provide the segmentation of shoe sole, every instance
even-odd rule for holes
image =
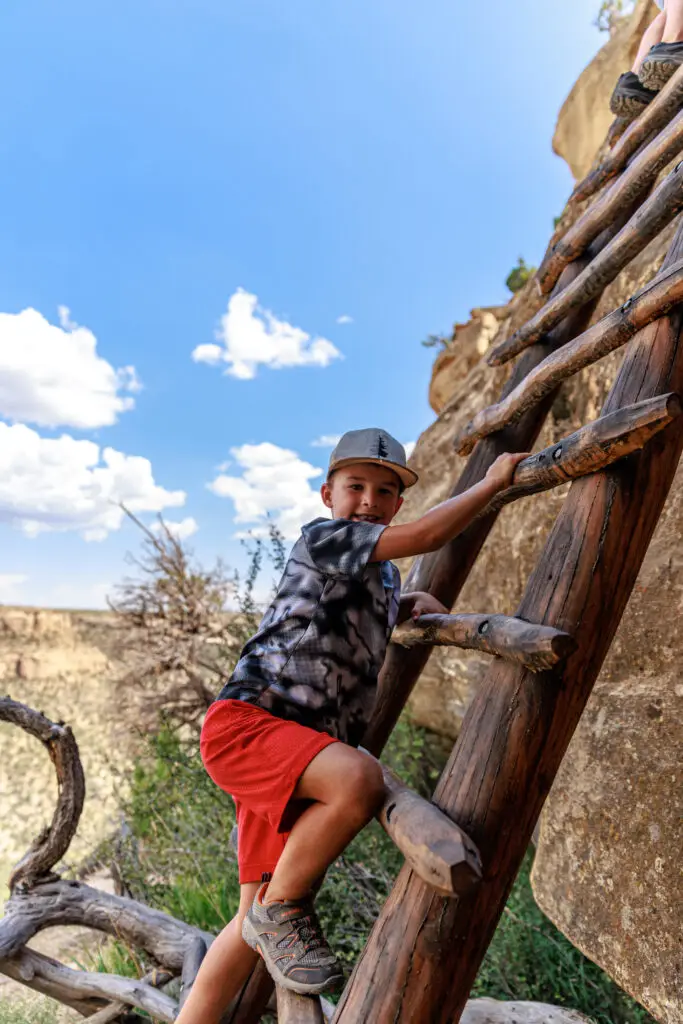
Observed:
[[[635,120],[646,108],[650,104],[630,97],[623,97],[619,96],[613,98],[610,104],[610,110],[614,115],[630,121]]]
[[[243,922],[242,935],[245,942],[261,956],[268,972],[275,983],[300,995],[319,995],[326,991],[335,990],[343,981],[343,974],[328,979],[323,983],[312,984],[294,981],[283,974],[271,959],[267,951],[262,947],[258,933],[249,919],[245,917]]]
[[[658,91],[662,89],[680,66],[680,62],[676,62],[659,59],[655,60],[650,60],[646,59],[643,63],[639,72],[639,78],[641,82],[645,87],[654,91]]]

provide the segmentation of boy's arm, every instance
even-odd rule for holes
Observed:
[[[437,550],[464,530],[498,492],[510,486],[515,468],[529,453],[505,454],[498,457],[489,469],[484,479],[463,493],[436,506],[412,523],[385,527],[371,555],[371,561],[381,561],[413,556]]]

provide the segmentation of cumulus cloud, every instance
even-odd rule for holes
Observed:
[[[17,590],[27,581],[28,577],[24,574],[4,573],[0,573],[0,603],[9,603],[18,599]]]
[[[183,506],[186,497],[184,491],[170,491],[155,483],[149,459],[139,456],[129,456],[109,447],[102,449],[92,441],[75,439],[67,435],[52,439],[44,438],[26,425],[10,425],[0,422],[0,520],[12,523],[29,536],[48,531],[77,530],[88,540],[101,540],[111,531],[119,529],[124,514],[117,503],[123,503],[133,512],[161,512],[164,508]]]
[[[253,445],[247,444],[230,450],[241,475],[219,474],[207,487],[220,497],[229,498],[234,503],[236,523],[251,524],[251,530],[242,533],[264,534],[269,517],[288,540],[297,537],[302,525],[314,518],[327,514],[317,488],[312,487],[310,481],[320,477],[323,471],[300,458],[296,452],[267,442]]]
[[[259,306],[257,296],[238,288],[229,300],[227,312],[223,315],[217,337],[218,344],[201,344],[192,351],[192,360],[213,365],[227,363],[225,373],[242,380],[254,379],[260,365],[276,369],[295,366],[313,365],[325,367],[333,360],[341,357],[339,350],[328,340],[322,337],[313,337],[303,330],[277,318],[272,312]]]
[[[416,443],[415,441],[411,441],[404,444],[404,448],[406,453],[406,458],[409,459],[415,449]]]
[[[196,521],[193,517],[187,517],[180,521],[170,521],[164,518],[164,523],[168,530],[177,540],[181,541],[188,538],[197,532],[199,527]],[[162,530],[161,523],[157,521],[151,527],[152,531],[159,534]]]
[[[342,435],[338,434],[329,434],[325,435],[322,435],[311,442],[311,446],[325,448],[329,447],[334,448],[338,443]]]
[[[336,323],[340,325],[345,325],[350,324],[354,322],[353,317],[347,314],[343,314],[336,319]]]
[[[114,424],[121,413],[134,407],[132,395],[141,388],[133,366],[116,369],[96,352],[97,340],[91,331],[71,322],[68,307],[59,307],[60,326],[51,324],[36,310],[29,308],[17,314],[0,313],[0,415],[14,422],[27,422],[48,427],[68,426],[80,429],[91,429]]]

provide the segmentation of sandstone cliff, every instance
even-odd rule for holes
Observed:
[[[683,1022],[682,922],[680,741],[683,734],[683,686],[679,677],[683,644],[675,624],[683,604],[683,470],[681,466],[618,634],[582,721],[566,755],[543,816],[533,880],[537,902],[560,929],[662,1022]],[[538,301],[532,285],[503,308],[474,311],[469,323],[456,326],[451,344],[435,361],[429,397],[438,419],[420,438],[411,461],[422,480],[408,495],[403,516],[412,517],[446,496],[464,461],[453,454],[452,436],[477,411],[495,400],[509,369],[492,370],[481,360],[497,332],[511,332],[534,312]],[[567,490],[562,488],[508,507],[501,515],[459,599],[456,610],[513,613]],[[640,0],[632,17],[580,77],[560,115],[554,145],[578,176],[587,172],[610,122],[606,103],[618,73],[629,65],[643,27],[657,10],[649,0]],[[442,649],[434,653],[412,699],[412,710],[421,723],[455,736],[470,698],[489,663],[483,655]],[[569,381],[553,408],[536,447],[544,447],[598,416],[623,355],[618,352]],[[636,258],[604,293],[594,321],[619,305],[658,270],[673,233],[673,225]]]

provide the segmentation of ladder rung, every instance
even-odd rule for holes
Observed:
[[[405,785],[390,769],[381,764],[387,796],[378,817],[379,822],[400,851],[414,872],[426,883],[441,894],[450,897],[464,894],[482,878],[481,859],[477,847],[465,832],[433,803],[425,799]]]
[[[478,650],[523,664],[533,671],[542,671],[552,667],[576,650],[576,643],[570,635],[549,626],[530,623],[518,618],[503,615],[471,614],[441,615],[432,614],[421,616],[415,623],[402,625],[395,630],[391,641],[407,647],[423,644],[458,647]]]
[[[683,112],[679,111],[672,121],[653,139],[611,187],[593,203],[552,247],[545,256],[537,272],[536,279],[542,294],[546,295],[552,290],[564,268],[579,256],[607,225],[617,219],[624,205],[624,201],[647,192],[658,175],[678,154],[683,147]]]
[[[455,438],[454,445],[460,455],[466,455],[473,449],[477,441],[517,421],[526,411],[535,406],[561,383],[625,344],[643,327],[667,313],[683,300],[683,261],[677,261],[655,278],[623,306],[611,313],[589,329],[544,359],[502,400],[478,412]]]
[[[629,160],[643,143],[655,132],[660,132],[679,111],[683,102],[683,70],[679,68],[666,85],[657,95],[642,114],[635,120],[597,168],[589,173],[575,188],[570,197],[569,203],[584,201],[594,194],[607,181],[623,170]]]
[[[491,350],[486,359],[490,365],[501,365],[531,345],[538,341],[571,312],[601,293],[618,274],[677,214],[683,206],[683,165],[679,164],[667,176],[613,239],[568,286],[548,301],[537,314],[506,340]]]

